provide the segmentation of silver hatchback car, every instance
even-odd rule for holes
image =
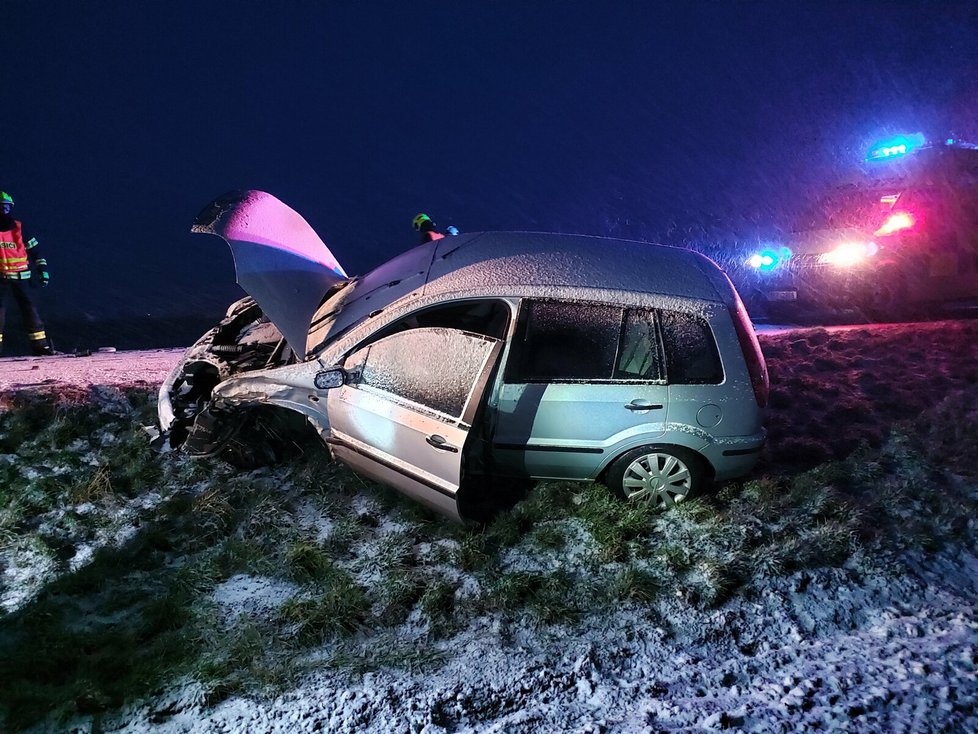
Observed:
[[[769,385],[765,363],[747,314],[731,282],[712,261],[692,251],[647,243],[572,235],[492,232],[447,237],[410,249],[362,277],[350,279],[304,220],[280,201],[263,192],[246,192],[221,198],[202,213],[194,230],[221,235],[232,247],[239,283],[252,295],[231,306],[225,319],[193,345],[160,390],[160,424],[171,445],[205,456],[229,451],[229,445],[265,441],[254,428],[282,408],[305,417],[340,462],[455,519],[479,518],[509,495],[504,488],[539,479],[601,481],[624,500],[675,504],[718,481],[739,477],[752,470],[765,440],[762,415]]]

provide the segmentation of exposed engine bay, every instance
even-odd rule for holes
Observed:
[[[187,453],[197,456],[219,455],[238,465],[262,464],[273,459],[275,438],[281,434],[281,428],[275,428],[280,411],[258,407],[218,409],[210,404],[214,386],[235,375],[296,362],[295,355],[276,326],[269,321],[253,298],[246,297],[231,305],[224,319],[189,349],[181,370],[162,386],[160,394],[161,407],[168,403],[171,420],[164,428],[167,442],[170,448],[183,447]],[[256,432],[264,435],[265,440],[257,440]]]

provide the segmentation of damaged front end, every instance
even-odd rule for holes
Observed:
[[[254,409],[246,407],[216,406],[211,403],[212,392],[217,385],[238,374],[289,364],[295,361],[295,356],[274,324],[267,319],[254,299],[247,297],[232,304],[223,320],[194,344],[160,389],[158,410],[163,438],[170,449],[180,447],[193,456],[208,456],[218,454],[253,418]]]
[[[259,396],[216,397],[215,389],[230,378],[304,361],[312,315],[325,302],[344,289],[350,280],[325,244],[302,217],[275,197],[260,191],[229,192],[208,205],[197,218],[192,231],[221,237],[231,249],[238,283],[250,295],[232,304],[222,322],[198,339],[160,389],[158,408],[162,443],[196,456],[220,455],[238,465],[266,464],[282,444],[281,434],[288,433],[294,423],[305,425],[302,416],[275,408]]]

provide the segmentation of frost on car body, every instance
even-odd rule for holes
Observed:
[[[537,479],[604,480],[623,498],[672,504],[702,490],[709,482],[741,476],[752,468],[765,439],[760,417],[767,390],[767,370],[745,310],[728,278],[709,259],[688,250],[605,238],[537,233],[479,233],[448,237],[410,249],[363,276],[350,279],[301,217],[266,193],[250,192],[222,199],[205,212],[209,225],[195,228],[222,236],[231,244],[240,283],[255,297],[233,305],[224,321],[201,338],[160,390],[160,418],[171,442],[199,455],[236,451],[235,460],[274,457],[274,436],[259,431],[272,408],[303,416],[340,461],[456,519],[481,516],[515,496],[506,490]],[[288,299],[297,287],[301,297],[293,308]],[[298,286],[285,274],[299,272]]]

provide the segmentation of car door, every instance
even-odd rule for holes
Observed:
[[[461,520],[456,497],[462,480],[462,468],[477,411],[498,358],[502,342],[494,338],[448,328],[417,328],[391,335],[351,353],[342,364],[347,374],[346,384],[328,392],[327,405],[330,427],[329,441],[335,457],[357,471],[397,489],[442,513]]]
[[[519,320],[495,403],[492,449],[497,473],[542,478],[591,479],[616,445],[633,439],[643,442],[664,434],[668,408],[668,390],[662,370],[663,357],[652,310],[628,309],[615,305],[565,301],[526,300],[521,306]]]

